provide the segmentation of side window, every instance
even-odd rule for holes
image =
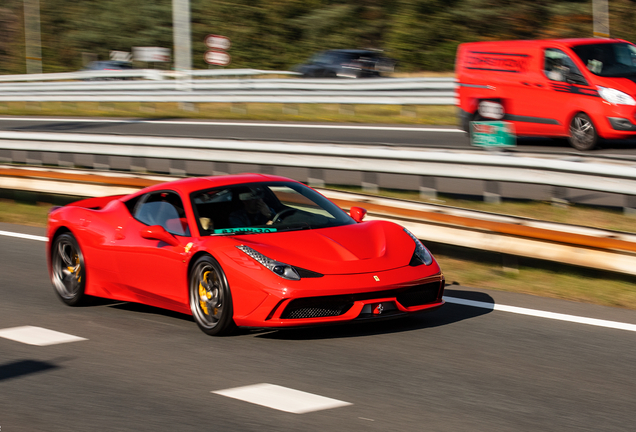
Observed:
[[[148,194],[142,197],[137,204],[133,216],[139,221],[147,225],[160,225],[169,232],[176,235],[189,236],[190,232],[186,219],[183,205],[180,196],[173,192],[162,191]]]
[[[587,83],[580,71],[569,56],[561,50],[552,48],[545,49],[544,58],[544,73],[550,80],[555,81],[586,85]]]

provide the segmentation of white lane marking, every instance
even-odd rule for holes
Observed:
[[[149,124],[184,125],[205,125],[255,127],[290,128],[319,129],[334,129],[367,130],[401,131],[424,132],[464,133],[463,130],[451,128],[435,128],[384,126],[367,126],[328,124],[312,125],[314,124],[295,124],[273,123],[252,123],[230,122],[183,121],[173,120],[123,120],[101,119],[76,119],[54,118],[0,118],[0,121],[49,121],[72,122],[115,123],[136,124],[136,123]]]
[[[544,318],[603,327],[631,331],[636,332],[636,325],[606,320],[590,318],[566,314],[556,313],[532,309],[483,302],[444,296],[445,302],[480,308],[507,312]]]
[[[31,235],[27,234],[17,233],[5,231],[0,231],[0,235],[25,239],[41,241],[47,241],[48,239],[47,237]]]
[[[253,385],[210,392],[212,393],[271,408],[282,411],[299,414],[351,405],[350,403],[317,395],[296,390],[272,384],[263,383]]]
[[[631,324],[577,316],[524,308],[483,302],[469,300],[445,296],[444,300],[450,303],[458,304],[487,309],[514,313],[545,318],[610,328],[632,331],[636,332],[636,325]],[[48,241],[47,237],[0,231],[0,235],[22,238],[41,241]]]
[[[87,340],[84,338],[39,327],[29,326],[23,326],[0,330],[0,337],[30,345],[43,346]]]

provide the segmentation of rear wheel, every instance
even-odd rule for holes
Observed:
[[[570,126],[570,132],[569,141],[572,147],[578,150],[583,151],[590,150],[596,147],[598,140],[598,135],[595,127],[589,116],[584,113],[578,113],[572,120]]]
[[[57,237],[54,241],[52,248],[51,258],[52,272],[52,282],[55,289],[56,293],[64,303],[71,306],[75,306],[80,304],[85,301],[86,297],[84,292],[86,283],[84,257],[77,241],[71,233],[66,233]]]
[[[220,265],[213,257],[205,255],[198,259],[195,263],[190,274],[189,286],[191,311],[196,323],[205,334],[219,336],[231,333],[236,328],[233,318],[233,310],[231,292],[225,275]]]

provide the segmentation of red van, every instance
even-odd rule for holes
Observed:
[[[589,150],[595,147],[599,139],[620,139],[636,136],[636,45],[624,40],[587,38],[575,39],[508,41],[464,43],[459,46],[456,61],[456,76],[458,83],[459,116],[463,130],[468,131],[470,121],[483,120],[503,120],[513,123],[517,136],[567,137],[573,147],[579,150]]]

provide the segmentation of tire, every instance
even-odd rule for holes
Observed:
[[[212,256],[207,255],[199,258],[192,267],[189,278],[189,292],[191,312],[199,328],[208,335],[217,336],[232,334],[236,327],[233,318],[233,309],[231,292],[225,275],[219,263]]]
[[[84,258],[80,246],[72,233],[66,233],[59,236],[54,240],[51,252],[51,260],[52,272],[51,279],[56,293],[63,302],[70,306],[76,306],[80,305],[86,301],[85,289],[86,283],[86,271]]]
[[[571,146],[580,151],[585,151],[594,149],[598,143],[598,135],[595,127],[589,116],[584,113],[578,113],[572,120],[570,124],[570,130],[569,141]]]

